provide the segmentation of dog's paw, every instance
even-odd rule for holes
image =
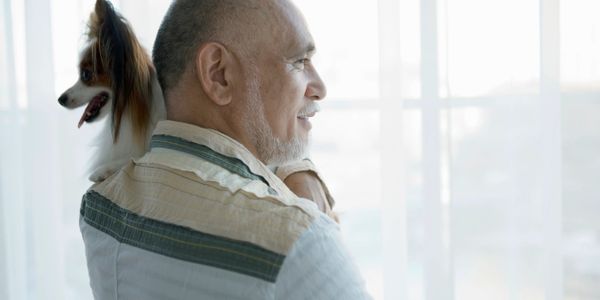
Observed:
[[[118,170],[118,168],[102,167],[97,169],[89,176],[89,180],[96,183],[102,182],[113,174]]]

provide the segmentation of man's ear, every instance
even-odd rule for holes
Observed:
[[[199,80],[206,95],[217,105],[228,105],[232,100],[232,85],[233,65],[235,61],[232,54],[221,44],[214,42],[210,42],[201,46],[197,53],[195,65],[197,79]]]

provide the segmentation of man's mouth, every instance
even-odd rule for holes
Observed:
[[[317,103],[313,102],[311,102],[300,110],[297,115],[297,118],[301,119],[306,120],[309,118],[313,117],[317,114],[316,113],[320,111],[320,107]]]
[[[316,114],[316,112],[311,112],[313,113],[308,113],[300,114],[296,117],[300,119],[307,120],[309,118],[314,117]]]
[[[297,117],[299,123],[304,129],[308,131],[312,128],[312,125],[309,119],[315,116],[318,111],[319,113],[320,109],[319,104],[313,101],[308,104],[304,107],[298,112]]]
[[[88,123],[92,121],[99,115],[100,111],[108,101],[109,97],[108,93],[102,92],[94,97],[88,104],[78,124],[78,128],[80,128],[84,122],[88,122]]]
[[[301,125],[306,130],[310,130],[312,127],[312,125],[309,119],[315,115],[317,111],[318,110],[314,110],[310,111],[306,111],[302,112],[297,115],[297,118]]]

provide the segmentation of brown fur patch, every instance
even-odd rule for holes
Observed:
[[[113,139],[115,143],[118,139],[123,116],[131,118],[134,134],[138,142],[145,143],[149,123],[152,97],[152,76],[154,76],[154,70],[151,59],[136,37],[127,21],[115,11],[109,3],[103,0],[98,0],[94,11],[90,16],[88,27],[88,39],[91,43],[86,56],[90,61],[84,59],[80,67],[93,68],[96,82],[101,83],[108,82],[113,91],[112,123],[113,127]]]
[[[98,45],[94,45],[86,50],[83,55],[81,61],[79,65],[80,79],[85,85],[90,86],[99,86],[110,87],[111,85],[110,75],[106,72],[104,67],[99,56],[92,54],[99,51],[93,51],[92,48]],[[92,74],[91,79],[86,81],[82,79],[82,74],[84,71],[88,71]]]

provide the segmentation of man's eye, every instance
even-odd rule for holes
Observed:
[[[92,78],[92,72],[89,70],[86,69],[81,72],[80,78],[83,82],[87,82],[91,80]]]
[[[310,62],[310,59],[306,58],[302,58],[294,62],[295,67],[300,69],[304,69],[305,65]]]

